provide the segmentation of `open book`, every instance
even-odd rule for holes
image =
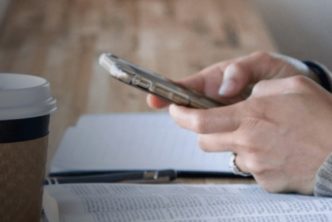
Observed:
[[[272,194],[264,191],[256,185],[149,185],[127,184],[68,184],[66,185],[45,186],[45,194],[49,195],[43,206],[50,222],[119,222],[146,221],[163,222],[168,221],[199,222],[205,222],[247,221],[252,222],[297,221],[302,222],[311,221],[332,221],[332,199],[298,195],[284,194]]]
[[[230,156],[230,153],[208,153],[203,151],[199,148],[195,134],[176,125],[167,113],[121,113],[117,114],[109,114],[87,115],[80,117],[75,127],[68,128],[52,162],[51,172],[76,171],[89,171],[156,170],[171,169],[181,172],[190,172],[208,174],[219,174],[232,173],[228,165]]]

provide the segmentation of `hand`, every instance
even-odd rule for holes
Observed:
[[[239,101],[247,97],[251,86],[261,80],[268,79],[283,78],[298,75],[306,75],[314,78],[307,66],[300,61],[290,57],[273,53],[257,52],[250,55],[218,63],[207,68],[198,73],[180,81],[177,82],[184,86],[195,90],[209,97],[221,102],[228,104]],[[147,102],[151,108],[162,108],[170,104],[168,102],[156,96],[148,95]]]
[[[314,185],[316,172],[332,150],[332,141],[331,137],[332,127],[332,100],[331,95],[306,77],[298,76],[289,78],[261,81],[254,86],[252,94],[248,99],[232,105],[205,110],[188,108],[175,105],[171,105],[169,109],[171,115],[180,126],[195,132],[199,135],[199,144],[206,151],[220,152],[225,151],[231,151],[237,154],[236,164],[242,171],[251,173],[260,185],[270,192],[297,192],[305,194],[312,194]]]

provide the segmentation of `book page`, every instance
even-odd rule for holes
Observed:
[[[303,222],[308,221],[328,221],[332,216],[332,199],[298,195],[282,194],[272,194],[264,191],[256,185],[146,185],[124,184],[73,184],[71,185],[62,185],[48,186],[45,188],[57,201],[59,205],[60,217],[60,221],[65,222],[69,221],[74,222],[94,221],[98,222],[115,221],[120,222],[143,221],[214,221],[218,222],[231,221],[250,221],[254,222],[267,221],[299,221]]]
[[[76,126],[68,129],[52,162],[52,172],[71,170],[125,170],[174,169],[180,171],[211,172],[217,173],[224,172],[231,173],[229,166],[230,153],[208,153],[201,150],[197,143],[197,139],[195,134],[177,126],[167,113],[134,113],[130,114],[85,115],[80,118]]]

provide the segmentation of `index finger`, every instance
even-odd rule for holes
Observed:
[[[240,109],[238,102],[237,104],[215,108],[209,109],[195,109],[176,105],[172,104],[169,108],[170,115],[174,118],[175,122],[182,127],[200,134],[209,134],[219,132],[235,131],[240,125],[241,121],[239,113]]]

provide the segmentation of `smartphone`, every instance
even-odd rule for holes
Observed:
[[[110,73],[111,76],[124,83],[133,86],[149,93],[151,93],[171,102],[177,104],[194,108],[210,108],[215,107],[223,105],[194,91],[178,85],[170,80],[165,78],[158,74],[148,70],[142,68],[116,56],[110,53],[105,53],[100,55],[99,60],[99,64]]]

